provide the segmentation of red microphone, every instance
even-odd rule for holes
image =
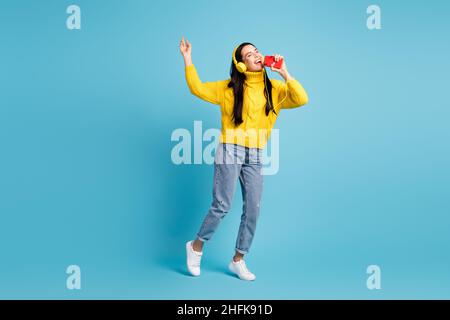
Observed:
[[[281,68],[283,61],[283,60],[281,57],[276,63],[275,59],[275,56],[265,56],[264,59],[264,65],[270,68],[275,61],[275,65],[272,67],[279,69]]]

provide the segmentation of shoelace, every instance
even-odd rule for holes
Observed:
[[[195,252],[191,244],[191,249],[194,253],[194,254],[195,254],[192,262],[192,266],[196,267],[200,267],[201,256],[196,254],[195,253]]]
[[[240,265],[241,263],[242,270],[243,268],[244,273],[248,274],[252,273],[247,269],[245,261],[241,260]]]
[[[195,259],[193,263],[193,266],[196,267],[200,267],[200,259]]]
[[[192,263],[192,264],[194,267],[198,267],[200,266],[201,256],[198,256],[196,255],[193,260]]]

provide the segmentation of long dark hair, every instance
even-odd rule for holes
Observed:
[[[244,73],[240,73],[237,69],[235,65],[233,59],[231,63],[230,74],[230,81],[228,84],[228,88],[233,88],[234,98],[233,118],[235,126],[239,126],[243,121],[242,116],[243,106],[243,102],[244,84],[246,77]],[[268,77],[266,72],[264,72],[264,78],[265,86],[264,95],[266,99],[265,113],[267,117],[272,110],[276,115],[276,112],[273,107],[272,96],[272,85]],[[242,57],[241,51],[244,46],[249,45],[255,46],[253,44],[248,42],[244,42],[239,45],[236,50],[235,57],[237,62],[243,62]]]

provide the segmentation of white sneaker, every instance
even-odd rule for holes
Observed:
[[[193,249],[192,244],[193,240],[186,243],[187,266],[187,267],[190,273],[194,276],[199,276],[200,274],[200,266],[201,258],[203,253],[202,252],[198,252]]]
[[[243,259],[242,259],[237,262],[236,263],[233,259],[230,263],[229,266],[229,270],[237,275],[241,280],[252,281],[256,279],[256,276],[247,269],[245,262]]]

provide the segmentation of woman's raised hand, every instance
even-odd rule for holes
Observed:
[[[192,47],[189,41],[184,39],[184,37],[183,37],[180,42],[180,51],[185,61],[185,63],[188,62],[192,63],[191,62],[191,53]]]

